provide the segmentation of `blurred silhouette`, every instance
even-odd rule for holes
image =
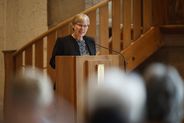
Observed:
[[[18,123],[25,123],[23,122],[32,123],[43,123],[48,122],[46,116],[48,112],[47,111],[51,105],[53,101],[54,97],[50,78],[42,73],[42,72],[35,68],[35,69],[28,67],[24,69],[26,70],[22,70],[17,73],[12,80],[12,85],[10,94],[11,96],[11,104],[12,108],[11,113],[12,113],[11,118],[11,122]]]
[[[157,63],[149,66],[145,71],[144,77],[145,77],[147,92],[147,121],[150,122],[170,123],[180,123],[182,122],[183,108],[183,86],[183,81],[176,69],[174,67],[165,65],[163,64]]]
[[[74,116],[73,117],[74,113],[72,108],[67,102],[62,99],[60,99],[60,103],[55,99],[54,92],[52,88],[52,83],[49,77],[36,68],[26,67],[25,69],[20,71],[16,74],[12,80],[12,84],[10,96],[11,96],[11,115],[10,119],[7,123],[74,123],[72,120]]]
[[[104,75],[104,80],[101,81],[97,83],[97,77],[93,77],[89,79],[88,86],[88,91],[87,106],[88,104],[87,110],[88,108],[87,115],[87,123],[136,123],[141,122],[144,115],[144,108],[146,97],[144,83],[140,76],[136,74],[131,73],[127,74],[117,68],[112,68],[108,70],[107,69]]]

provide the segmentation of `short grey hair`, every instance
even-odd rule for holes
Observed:
[[[147,119],[150,121],[158,121],[156,120],[162,121],[166,123],[181,123],[183,116],[183,106],[184,88],[183,81],[177,70],[173,66],[167,65],[160,63],[154,63],[149,66],[145,71],[144,77],[146,81],[147,95]]]
[[[84,23],[82,22],[87,21],[88,25],[90,24],[90,20],[88,16],[88,15],[81,13],[82,14],[78,14],[73,18],[72,25],[74,25],[78,23]]]

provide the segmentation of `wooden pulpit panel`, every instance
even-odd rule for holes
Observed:
[[[117,55],[99,55],[97,56],[57,56],[56,59],[56,94],[60,97],[64,98],[65,99],[73,105],[77,113],[77,121],[75,122],[79,122],[81,123],[84,116],[85,108],[85,95],[86,93],[85,88],[87,85],[87,80],[89,76],[90,78],[93,74],[97,74],[97,67],[99,64],[103,64],[105,68],[104,67],[105,70],[110,67],[119,67],[120,65],[119,56]]]

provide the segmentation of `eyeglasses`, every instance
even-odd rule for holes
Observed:
[[[77,25],[82,28],[82,27],[86,28],[90,25],[84,25],[79,23],[75,24]]]

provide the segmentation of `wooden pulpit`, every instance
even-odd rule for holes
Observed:
[[[84,87],[86,87],[87,81],[88,78],[95,74],[99,74],[98,71],[100,66],[104,66],[103,70],[105,71],[107,68],[112,67],[119,67],[120,65],[120,56],[116,55],[99,55],[95,56],[57,56],[56,59],[56,95],[63,98],[72,104],[76,111],[77,117],[76,121],[81,123],[84,116],[85,108],[85,100],[84,102],[85,91]]]

